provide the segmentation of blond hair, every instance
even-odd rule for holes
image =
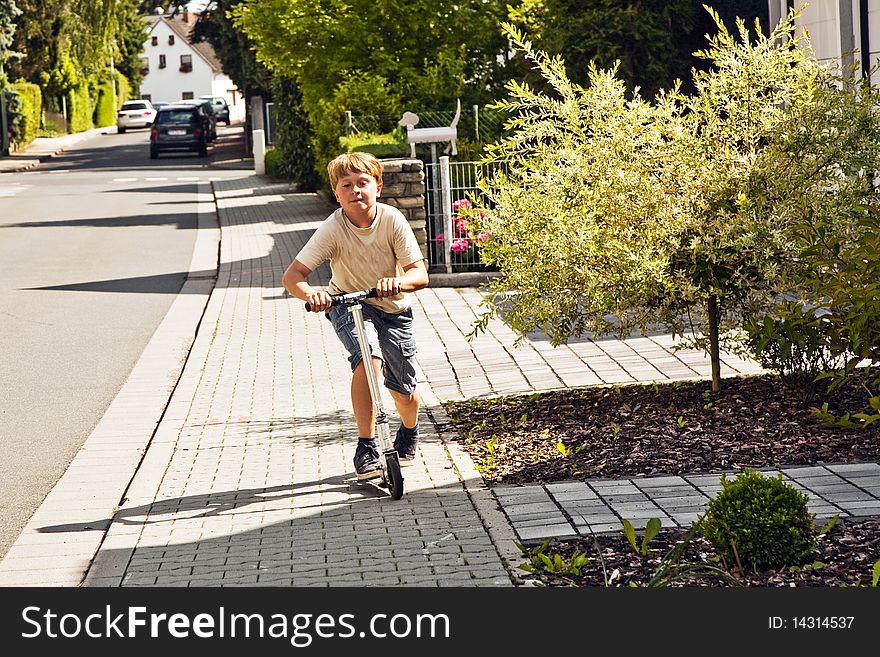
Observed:
[[[365,173],[374,177],[380,185],[382,182],[382,164],[371,154],[363,152],[352,152],[343,154],[338,156],[330,162],[327,167],[331,187],[335,188],[339,179],[345,175],[351,173]]]

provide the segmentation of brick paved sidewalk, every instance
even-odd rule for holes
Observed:
[[[406,495],[397,503],[371,486],[351,483],[355,428],[349,402],[350,371],[328,321],[304,311],[303,304],[288,297],[280,286],[281,273],[329,209],[317,194],[288,195],[284,186],[266,185],[263,179],[252,177],[214,184],[222,233],[219,274],[188,363],[156,435],[86,579],[86,585],[158,586],[229,585],[313,586],[362,585],[495,586],[512,584],[500,557],[442,442],[424,420],[425,435],[417,462],[404,470]],[[328,271],[318,272],[326,283]]]

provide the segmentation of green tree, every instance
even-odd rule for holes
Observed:
[[[311,125],[302,107],[302,95],[295,80],[282,75],[275,75],[257,60],[251,40],[231,21],[230,12],[244,0],[212,0],[201,14],[193,32],[193,41],[207,40],[214,48],[227,73],[248,101],[255,94],[273,100],[276,110],[275,155],[278,159],[277,173],[298,183],[303,190],[315,190],[318,179],[315,169],[315,157],[311,142],[312,132]]]
[[[452,74],[464,73],[464,77],[450,77],[443,81],[457,90],[467,91],[469,103],[493,99],[487,84],[500,85],[504,62],[497,59],[506,53],[506,43],[497,28],[499,18],[503,17],[505,4],[499,0],[432,1],[401,3],[390,0],[359,0],[330,7],[320,0],[255,0],[239,4],[233,10],[236,24],[254,41],[259,59],[275,69],[294,76],[300,82],[307,105],[314,105],[318,99],[331,97],[339,84],[358,71],[381,76],[397,87],[405,98],[417,87],[426,70],[452,53],[463,60],[459,66],[445,66]],[[449,109],[444,105],[412,109]],[[420,98],[423,103],[432,103],[431,98]]]
[[[143,16],[139,8],[139,0],[120,0],[114,33],[113,43],[115,55],[114,64],[115,68],[125,76],[134,90],[138,89],[142,80],[140,58],[146,36],[146,30]]]
[[[22,12],[15,35],[14,48],[24,56],[10,67],[10,76],[24,79],[48,87],[51,93],[59,93],[72,88],[74,78],[86,78],[106,69],[112,52],[111,46],[116,30],[117,0],[18,0]]]
[[[22,11],[14,36],[12,49],[22,54],[22,58],[9,63],[8,70],[10,78],[19,78],[40,84],[42,74],[46,76],[55,66],[59,51],[58,44],[64,31],[68,2],[64,0],[18,0],[18,6]]]
[[[632,88],[638,85],[646,96],[652,96],[661,88],[670,88],[675,78],[683,78],[690,72],[690,52],[683,51],[678,46],[682,39],[689,37],[695,26],[696,11],[693,0],[643,0],[639,2],[620,0],[601,0],[589,2],[582,0],[532,0],[511,17],[528,28],[537,48],[546,52],[560,55],[569,65],[568,75],[572,81],[583,85],[587,80],[588,63],[592,61],[599,68],[611,68],[618,62],[617,73]]]
[[[224,71],[230,78],[247,100],[254,95],[270,96],[272,85],[272,73],[261,63],[257,60],[253,44],[246,34],[233,24],[230,12],[246,0],[212,0],[201,14],[194,28],[192,38],[194,42],[207,41],[211,44],[223,66]]]
[[[659,89],[671,89],[677,79],[682,81],[682,89],[692,92],[691,74],[692,68],[705,69],[705,62],[693,56],[693,52],[703,46],[705,34],[715,32],[715,23],[703,9],[701,0],[643,0],[635,3],[630,0],[525,0],[510,12],[510,20],[529,35],[536,48],[553,55],[560,55],[567,64],[568,77],[575,83],[584,84],[587,80],[588,63],[592,61],[600,68],[611,68],[618,61],[617,73],[631,89],[639,86],[644,96],[653,97]],[[751,24],[757,17],[766,23],[767,9],[765,0],[718,0],[713,6],[726,24],[733,24],[737,16]]]
[[[295,81],[277,75],[273,81],[273,99],[279,109],[276,114],[276,148],[279,158],[279,173],[288,179],[297,182],[301,191],[313,191],[317,188],[319,180],[315,167],[315,157],[310,141],[312,133],[310,124],[302,108],[301,93]]]
[[[794,38],[793,15],[767,36],[749,32],[741,21],[734,36],[715,15],[718,31],[701,55],[711,64],[694,77],[695,94],[686,96],[675,89],[650,101],[629,93],[615,71],[590,66],[586,88],[569,81],[563,60],[537,51],[513,26],[505,26],[512,41],[539,69],[552,93],[541,93],[514,81],[509,86],[510,98],[498,104],[514,115],[509,135],[489,149],[489,156],[504,161],[507,170],[481,182],[484,218],[474,223],[492,236],[482,247],[483,258],[499,267],[504,275],[490,284],[489,309],[477,325],[477,330],[497,311],[521,332],[540,327],[558,344],[585,331],[623,334],[659,321],[680,335],[690,330],[692,343],[710,352],[714,390],[720,389],[720,347],[736,345],[743,318],[764,312],[804,273],[783,212],[803,190],[777,187],[772,195],[764,184],[776,162],[771,156],[791,116],[816,105],[817,91],[835,83],[811,55],[808,45]]]
[[[482,104],[493,99],[506,69],[507,42],[496,27],[506,11],[504,0],[425,0],[413,3],[400,3],[393,0],[355,0],[342,4],[328,4],[320,0],[255,0],[233,7],[234,23],[252,39],[259,60],[275,72],[296,80],[302,92],[303,104],[316,135],[314,142],[319,166],[339,151],[338,139],[343,133],[342,111],[350,108],[342,105],[343,96],[351,96],[351,79],[381,81],[382,88],[376,87],[370,115],[392,115],[403,109],[418,111],[451,109],[453,98],[460,97],[463,105]]]
[[[19,55],[10,49],[13,43],[13,39],[16,29],[16,20],[22,13],[18,7],[15,0],[0,0],[0,89],[4,88],[5,66],[6,63],[11,57]]]

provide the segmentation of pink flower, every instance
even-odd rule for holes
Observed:
[[[458,232],[463,234],[468,232],[469,228],[468,221],[464,218],[460,218],[456,220],[455,228]]]
[[[465,238],[456,238],[452,243],[450,248],[453,253],[462,253],[468,250],[470,246],[469,240]]]
[[[439,233],[434,239],[435,242],[443,242],[445,239],[445,234],[443,233]]]
[[[453,202],[452,207],[453,212],[457,212],[463,208],[468,209],[472,207],[472,203],[467,199],[461,199]]]
[[[482,231],[474,237],[475,241],[482,243],[486,242],[491,235],[491,231]]]

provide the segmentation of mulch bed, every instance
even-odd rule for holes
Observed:
[[[457,431],[462,447],[470,454],[488,485],[518,485],[599,478],[676,475],[836,463],[880,462],[880,421],[864,428],[827,427],[810,411],[826,400],[832,413],[869,411],[865,391],[855,383],[838,388],[832,395],[805,402],[803,396],[786,388],[775,375],[727,378],[720,393],[711,393],[709,381],[692,381],[655,385],[629,385],[558,390],[527,395],[446,403],[445,407],[451,424],[445,431]],[[738,574],[740,584],[752,586],[832,586],[870,584],[872,564],[880,557],[877,519],[842,519],[823,539],[814,559],[823,567]],[[576,548],[593,556],[580,576],[563,578],[539,577],[546,585],[600,585],[617,569],[612,585],[646,585],[662,557],[686,532],[667,528],[652,540],[652,558],[639,558],[624,536],[597,536],[605,562],[605,575],[593,539],[553,543],[547,550],[570,556]],[[713,560],[712,547],[696,537],[685,552],[687,559]],[[723,578],[701,576],[686,585],[731,586]]]

